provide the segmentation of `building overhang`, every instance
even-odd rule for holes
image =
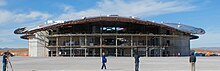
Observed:
[[[26,34],[20,37],[26,40],[28,36],[32,34],[37,32],[42,31],[48,30],[56,28],[62,28],[64,26],[72,25],[77,24],[81,24],[93,22],[105,22],[103,21],[108,22],[127,22],[137,24],[149,25],[156,26],[172,31],[175,31],[180,32],[187,35],[196,34],[191,32],[190,32],[179,29],[172,26],[170,26],[166,24],[159,23],[148,21],[141,20],[131,17],[130,18],[117,16],[97,16],[99,17],[94,17],[88,18],[84,17],[84,18],[78,20],[74,20],[66,21],[55,23],[51,23],[47,24],[49,23],[39,25],[36,27],[29,29],[28,29],[25,27],[16,29],[14,32],[16,34]],[[201,32],[205,32],[204,30]]]

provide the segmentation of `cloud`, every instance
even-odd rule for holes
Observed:
[[[62,10],[63,9],[64,12],[71,12],[75,10],[73,6],[64,4],[58,4],[58,8],[59,6]]]
[[[18,22],[23,22],[29,20],[45,20],[53,16],[47,13],[44,13],[36,11],[31,11],[30,13],[22,14],[16,14],[15,17],[15,21]]]
[[[208,32],[205,34],[200,36],[199,39],[193,40],[191,40],[191,44],[192,46],[190,47],[219,47],[220,45],[220,41],[219,43],[220,38],[218,38],[220,35],[220,33],[216,33]]]
[[[11,36],[16,36],[12,33],[14,32],[10,32],[14,29],[2,29],[1,28],[0,33],[4,33],[0,35],[0,39],[1,43],[4,42],[4,43],[7,42],[13,42],[14,40],[12,39],[15,39]]]
[[[5,6],[7,3],[6,4],[5,0],[0,0],[0,6]]]
[[[7,10],[0,10],[1,13],[0,14],[1,18],[0,16],[0,23],[4,24],[9,23],[21,23],[33,21],[40,20],[46,20],[51,17],[53,16],[50,14],[37,11],[32,11],[25,13],[18,13]]]
[[[0,19],[0,23],[5,23],[11,20],[12,20],[14,19],[10,17],[13,17],[13,13],[10,12],[5,10],[0,10],[0,17],[1,15]]]
[[[6,48],[4,47],[11,48],[16,48],[27,47],[27,42],[20,42],[21,39],[20,38],[19,39],[20,35],[16,35],[11,31],[14,31],[14,27],[13,29],[8,28],[10,29],[2,29],[1,28],[0,33],[2,33],[0,36],[0,45],[1,43],[0,47],[3,48],[3,47]]]
[[[190,11],[195,9],[196,7],[190,4],[190,2],[185,1],[185,2],[177,0],[168,1],[150,0],[131,0],[127,1],[123,0],[103,0],[99,2],[97,2],[96,6],[88,8],[88,9],[82,11],[70,10],[75,8],[68,6],[64,6],[64,13],[59,16],[58,19],[73,19],[78,18],[84,16],[97,16],[101,15],[116,14],[123,16],[132,16],[145,17],[158,15],[165,14],[180,12]]]
[[[191,47],[220,47],[220,41],[219,43],[220,37],[219,39],[220,33],[220,31],[217,30],[220,30],[220,25],[210,25],[203,28],[204,30],[205,28],[206,33],[204,35],[200,35],[199,38],[200,39],[192,40],[191,41]],[[216,22],[212,22],[210,23],[214,23]],[[218,22],[220,21],[215,21]]]

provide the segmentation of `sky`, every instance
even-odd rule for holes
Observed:
[[[79,19],[84,16],[89,17],[93,17],[102,15],[103,16],[111,14],[127,17],[131,16],[135,16],[143,20],[147,20],[151,21],[173,23],[179,23],[200,28],[205,29],[206,33],[202,35],[197,35],[201,38],[190,41],[190,48],[203,47],[220,47],[220,9],[219,10],[220,4],[220,0],[0,0],[0,48],[28,48],[28,41],[19,37],[22,35],[15,34],[13,33],[15,29],[22,27],[28,27],[35,26],[42,23],[46,22],[48,20],[70,20]]]

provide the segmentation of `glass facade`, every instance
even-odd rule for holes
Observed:
[[[65,26],[61,28],[57,28],[50,30],[48,30],[49,35],[47,37],[49,41],[46,46],[49,50],[48,52],[48,56],[66,56],[70,57],[77,56],[100,56],[102,52],[105,52],[107,56],[119,56],[128,57],[133,56],[134,50],[137,48],[138,51],[141,56],[162,56],[168,54],[168,53],[165,48],[168,47],[172,47],[174,42],[173,40],[175,35],[171,33],[175,33],[168,30],[151,25],[147,25],[135,24],[123,22],[93,22],[95,23],[78,24]],[[178,34],[180,33],[176,33],[174,34]]]

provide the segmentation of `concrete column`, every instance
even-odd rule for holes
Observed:
[[[133,46],[133,36],[131,36],[131,46]]]
[[[87,37],[86,35],[84,41],[85,39],[85,46],[87,46]]]
[[[148,57],[148,37],[146,35],[146,57]]]
[[[118,55],[117,50],[118,52],[117,46],[116,48],[116,53],[115,51],[116,55],[117,58]]]
[[[133,57],[133,46],[132,48],[133,44],[133,36],[131,34],[131,57]]]
[[[71,45],[72,41],[72,36],[70,36],[70,57],[72,57],[72,43]]]
[[[85,47],[84,51],[85,49],[85,58],[87,55],[86,54],[86,50],[87,50]]]
[[[102,35],[100,35],[100,58],[102,55],[102,46],[101,48],[102,44]]]
[[[58,57],[59,56],[58,47],[56,47],[56,57]]]
[[[160,57],[162,57],[162,36],[160,36],[159,40],[160,38],[160,49],[159,47],[160,51]]]
[[[116,48],[117,46],[117,35],[116,38],[116,42],[115,40],[116,44]]]
[[[100,58],[102,55],[102,46],[100,49]]]
[[[148,47],[146,47],[146,57],[148,57]]]
[[[100,35],[100,46],[102,46],[102,35]]]
[[[74,48],[72,48],[73,53],[72,51],[73,54],[72,55],[74,58],[75,53],[74,52]]]
[[[56,56],[58,56],[58,52],[59,54],[58,49],[59,43],[58,45],[59,41],[59,39],[60,38],[56,37]]]
[[[162,57],[162,47],[160,47],[160,57]]]
[[[93,49],[92,52],[92,56],[96,55],[95,54],[95,49]]]
[[[117,52],[117,34],[116,36],[116,52],[115,53],[117,58],[118,53]]]
[[[133,48],[131,48],[131,57],[133,57]]]

